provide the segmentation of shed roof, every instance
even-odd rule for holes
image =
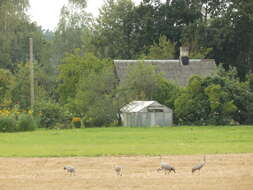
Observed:
[[[125,106],[120,109],[121,112],[138,112],[149,106],[153,105],[156,106],[164,106],[156,101],[133,101],[131,102]]]
[[[127,75],[129,65],[130,66],[140,63],[155,65],[158,72],[162,72],[167,79],[175,81],[178,85],[182,85],[183,86],[187,85],[188,81],[189,80],[191,76],[196,75],[207,76],[211,74],[215,69],[216,67],[215,60],[211,59],[190,59],[189,61],[189,65],[182,65],[179,60],[175,59],[176,60],[114,60],[114,64],[116,68],[116,72],[120,82],[124,80]]]

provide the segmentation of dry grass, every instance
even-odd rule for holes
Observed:
[[[191,167],[202,161],[202,155],[186,156],[164,156],[163,160],[176,167],[177,174],[164,175],[155,171],[159,166],[159,157],[145,157],[141,156],[135,157],[93,157],[87,158],[83,157],[71,158],[0,158],[0,184],[1,190],[93,190],[117,190],[121,189],[128,190],[164,190],[168,189],[177,190],[227,190],[251,190],[253,186],[253,154],[232,154],[228,155],[207,155],[207,165],[201,170],[200,174],[191,175]],[[75,167],[77,171],[75,176],[70,176],[63,169],[63,165],[71,165]],[[112,168],[116,164],[122,165],[124,168],[122,177],[117,176]]]

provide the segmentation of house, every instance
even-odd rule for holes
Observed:
[[[189,59],[189,54],[188,49],[184,47],[185,48],[181,47],[183,48],[180,48],[180,58],[178,59],[164,60],[114,60],[114,63],[116,71],[117,76],[120,82],[124,81],[125,77],[127,76],[128,68],[132,65],[140,63],[155,65],[158,72],[162,72],[167,79],[173,81],[177,84],[181,86],[186,86],[189,80],[193,75],[197,75],[205,77],[210,75],[215,71],[216,67],[215,60],[213,59]]]
[[[161,104],[156,101],[133,101],[128,104],[120,109],[121,115],[121,119],[124,127],[125,126],[148,127],[163,126],[172,126],[173,124],[173,112],[171,109],[166,106]]]

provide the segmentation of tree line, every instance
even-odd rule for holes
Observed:
[[[179,124],[225,124],[238,123],[247,124],[252,123],[251,117],[253,113],[252,106],[252,78],[250,74],[253,68],[253,2],[249,0],[168,0],[164,2],[157,0],[143,0],[137,5],[131,0],[106,0],[96,18],[86,11],[86,0],[69,0],[68,4],[62,7],[59,22],[55,31],[44,30],[30,19],[27,13],[29,6],[29,0],[2,0],[0,4],[0,98],[1,109],[11,109],[15,108],[28,110],[30,106],[28,58],[28,40],[31,36],[34,41],[35,77],[35,105],[34,112],[43,113],[40,117],[41,126],[48,127],[56,125],[63,127],[74,117],[80,117],[86,126],[116,125],[121,120],[118,116],[119,108],[133,99],[146,100],[155,99],[175,110],[175,122]],[[212,77],[203,78],[196,76],[191,79],[186,87],[179,87],[171,81],[167,81],[161,74],[156,73],[155,68],[138,64],[129,70],[127,78],[124,83],[119,84],[116,78],[112,59],[177,59],[179,55],[179,47],[183,45],[187,45],[190,49],[190,58],[208,58],[215,59],[220,68]]]

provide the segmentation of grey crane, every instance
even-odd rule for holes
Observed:
[[[164,170],[165,174],[165,175],[171,172],[172,170],[175,174],[176,172],[176,171],[174,167],[163,161],[162,160],[161,155],[160,158],[160,168],[157,169],[158,172],[162,170]]]
[[[68,173],[76,175],[75,174],[75,168],[71,166],[64,166],[64,170],[68,171],[66,172]]]
[[[199,170],[200,173],[200,171],[204,166],[206,163],[206,156],[204,156],[203,161],[202,163],[197,165],[192,168],[192,175],[195,171]]]
[[[122,166],[115,166],[114,169],[116,173],[118,176],[122,176],[122,172],[123,168]]]

